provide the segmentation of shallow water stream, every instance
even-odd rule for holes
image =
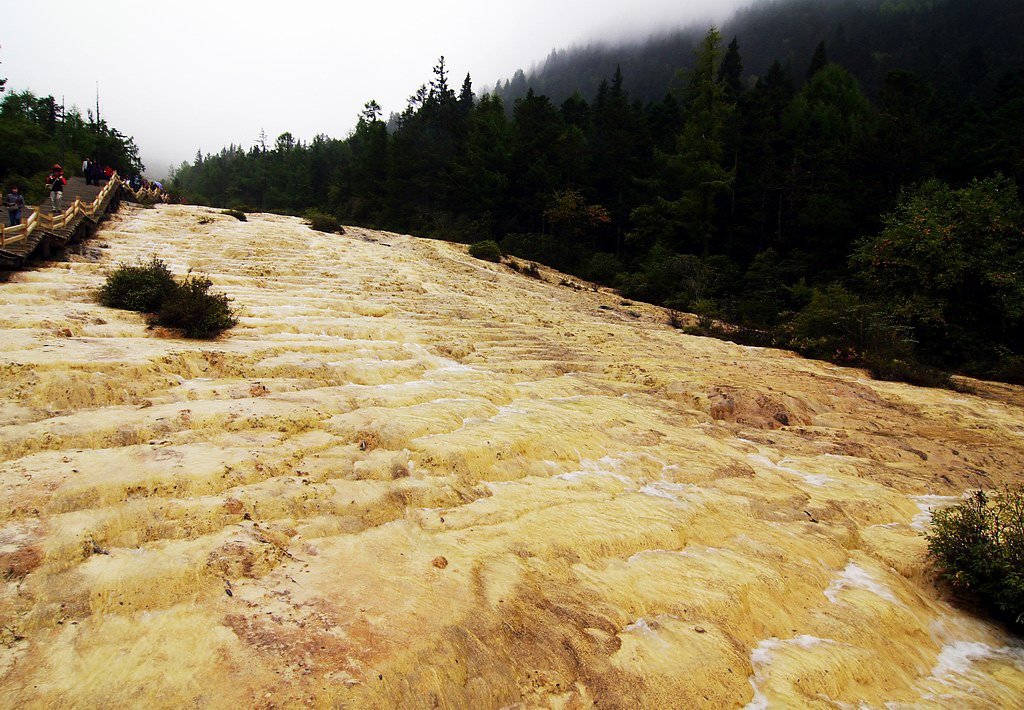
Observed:
[[[343,236],[314,233],[295,219],[253,214],[245,224],[202,207],[123,208],[90,243],[100,260],[81,257],[16,274],[0,286],[0,559],[6,578],[0,594],[0,704],[6,707],[500,707],[1007,708],[1024,706],[1024,647],[1021,640],[953,605],[926,564],[924,531],[934,508],[955,503],[965,491],[1015,481],[1024,463],[1024,390],[978,382],[972,395],[872,381],[859,371],[679,333],[663,312],[544,270],[540,281],[469,257],[460,246],[352,228]],[[144,317],[95,305],[91,295],[115,263],[162,258],[175,273],[204,272],[241,307],[241,324],[216,342],[187,341],[146,325]]]

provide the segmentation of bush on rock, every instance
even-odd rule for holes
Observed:
[[[978,490],[957,506],[934,513],[932,530],[927,534],[930,554],[936,559],[942,576],[957,588],[973,595],[986,607],[1000,616],[1019,624],[1024,623],[1024,486],[1018,486],[993,495]]]

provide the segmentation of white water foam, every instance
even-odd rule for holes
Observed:
[[[597,461],[589,460],[581,460],[579,470],[555,475],[556,479],[575,482],[591,476],[603,476],[613,478],[623,483],[629,484],[633,482],[630,478],[616,471],[623,464],[621,460],[607,456]]]
[[[852,561],[842,570],[823,593],[833,603],[840,603],[840,592],[845,589],[862,589],[872,593],[895,604],[903,605],[887,586],[874,579],[869,572]]]
[[[1024,647],[994,647],[984,643],[967,641],[955,641],[944,646],[940,652],[931,673],[932,678],[947,685],[956,685],[957,677],[964,678],[974,674],[972,667],[977,662],[989,659],[998,659],[1009,662],[1024,672]]]
[[[680,484],[667,481],[656,481],[640,487],[638,492],[644,495],[670,500],[674,502],[685,502],[678,494],[689,493],[695,493],[703,490],[699,487],[691,484]]]
[[[823,486],[835,480],[823,474],[809,474],[794,468],[783,465],[792,461],[788,458],[784,459],[778,463],[773,462],[766,456],[758,454],[751,454],[747,456],[753,462],[765,467],[798,476],[810,485],[819,486]]]
[[[961,501],[961,498],[954,496],[924,495],[912,496],[909,499],[915,502],[921,512],[914,516],[910,524],[911,529],[923,531],[930,525],[933,513],[938,510],[955,505]]]

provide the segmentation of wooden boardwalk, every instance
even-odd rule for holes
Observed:
[[[31,258],[48,258],[53,251],[91,235],[99,221],[108,213],[116,211],[124,192],[130,198],[135,197],[134,193],[115,175],[109,182],[99,186],[86,185],[84,179],[75,177],[69,179],[63,194],[64,212],[53,214],[48,201],[35,207],[26,206],[25,211],[30,213],[28,219],[16,227],[0,229],[0,269],[19,269]]]
[[[99,185],[87,185],[82,177],[67,177],[68,182],[63,193],[63,204],[65,208],[71,206],[77,197],[84,203],[90,203],[94,201],[106,183]],[[46,198],[37,206],[43,211],[50,210],[49,199],[49,194],[47,191]]]

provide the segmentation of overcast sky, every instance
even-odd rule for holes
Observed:
[[[634,39],[697,21],[722,22],[735,7],[749,5],[751,0],[520,0],[501,4],[484,0],[362,0],[358,3],[335,0],[175,0],[167,3],[141,0],[51,0],[38,6],[22,3],[19,13],[5,13],[0,52],[0,77],[8,77],[8,89],[52,96],[84,114],[95,105],[98,85],[101,115],[109,125],[135,138],[149,175],[162,178],[170,166],[231,144],[252,147],[263,129],[271,142],[286,130],[305,142],[320,132],[339,139],[349,134],[367,100],[376,99],[386,114],[403,110],[410,95],[430,78],[438,57],[444,54],[455,90],[470,72],[477,93],[544,59],[550,51],[597,40]]]

